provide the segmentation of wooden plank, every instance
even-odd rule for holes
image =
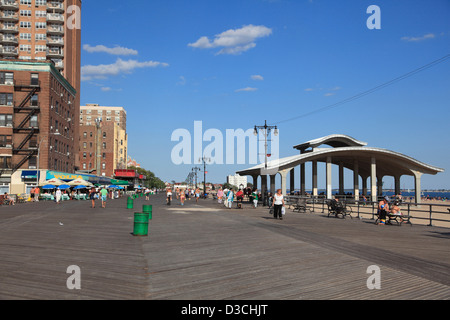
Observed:
[[[450,299],[450,258],[448,252],[449,229],[419,226],[403,227],[376,226],[365,220],[345,220],[325,217],[319,214],[288,213],[283,221],[271,219],[266,208],[250,209],[248,204],[243,210],[229,210],[211,200],[187,201],[183,208],[175,201],[171,207],[165,206],[164,196],[153,196],[150,202],[153,206],[153,218],[150,222],[149,237],[132,237],[134,211],[139,211],[143,204],[149,204],[142,198],[135,200],[135,210],[126,210],[126,199],[108,201],[106,209],[99,208],[91,209],[89,202],[66,201],[59,206],[51,202],[20,205],[1,209],[0,222],[0,299],[143,299],[166,300],[180,299],[209,300],[278,300],[317,299],[321,300],[350,299]],[[66,289],[67,267],[71,265],[78,265],[81,269],[82,290],[72,291]],[[381,268],[382,290],[369,290],[366,285],[368,266],[376,264]]]

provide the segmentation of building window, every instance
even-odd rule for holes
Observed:
[[[106,143],[103,143],[103,149],[106,149],[107,146]]]
[[[37,128],[39,126],[38,123],[38,116],[32,116],[30,119],[30,127],[33,128]]]
[[[86,163],[83,163],[83,170],[86,170],[87,168],[87,167]]]
[[[37,169],[37,157],[31,157],[29,160],[29,161],[28,165],[29,169]]]
[[[87,138],[87,132],[84,132],[83,135],[84,138]]]
[[[2,135],[0,135],[0,147],[4,148],[6,147],[10,147],[12,144],[12,136]]]
[[[0,105],[4,105],[11,106],[13,105],[13,94],[11,93],[0,93]]]
[[[12,169],[12,167],[11,163],[12,157],[0,156],[0,169]]]
[[[13,121],[13,116],[11,115],[0,115],[0,127],[12,127]]]
[[[102,169],[105,170],[106,168],[106,164],[104,163],[102,163]]]
[[[14,74],[12,73],[4,72],[0,72],[0,84],[9,85],[13,85],[14,83]]]
[[[106,132],[103,132],[103,138],[106,138],[107,134],[106,136]]]

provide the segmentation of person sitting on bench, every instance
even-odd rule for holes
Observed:
[[[390,198],[386,197],[381,201],[379,203],[378,208],[378,212],[380,223],[381,225],[385,225],[386,223],[387,214],[390,212],[389,205],[389,199]]]
[[[6,203],[4,204],[15,205],[14,199],[9,195],[7,194],[9,193],[5,192],[4,197],[4,198],[6,201]]]

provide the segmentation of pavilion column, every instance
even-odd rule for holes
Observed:
[[[376,174],[377,170],[376,165],[376,160],[375,158],[371,158],[371,201],[376,202],[377,202],[377,188],[376,184],[377,178]]]
[[[318,196],[318,187],[317,170],[317,161],[313,161],[312,164],[312,196]]]
[[[343,162],[340,162],[339,165],[339,194],[342,195],[345,193],[344,188],[344,167]]]
[[[331,157],[327,157],[326,170],[326,189],[327,199],[332,199],[332,159]]]
[[[359,192],[359,165],[358,160],[355,160],[354,163],[354,167],[353,171],[354,175],[354,193],[353,191],[355,201],[359,201],[360,197]]]
[[[262,175],[261,178],[261,192],[263,203],[264,206],[267,202],[266,195],[265,195],[267,191],[267,175]]]
[[[276,175],[270,175],[270,193],[271,191],[272,195],[275,194],[276,190],[275,189],[275,181]]]
[[[367,196],[367,183],[368,177],[366,176],[362,176],[362,192],[364,196]]]
[[[412,170],[415,180],[414,179],[415,185],[415,201],[417,204],[421,204],[422,203],[421,198],[421,192],[422,194],[421,187],[421,177],[423,173],[418,171]]]
[[[295,188],[295,171],[293,168],[290,172],[290,193],[293,194],[294,194]]]
[[[304,195],[306,194],[305,181],[305,163],[304,163],[300,165],[300,195]]]
[[[258,188],[258,179],[259,175],[252,175],[253,181],[253,188],[259,189]],[[245,187],[247,187],[246,185]]]
[[[281,185],[282,193],[285,197],[287,194],[287,176],[290,170],[283,170],[279,172],[281,176]]]
[[[377,176],[377,194],[380,198],[383,194],[383,176]]]
[[[396,175],[394,176],[395,190],[395,195],[400,195],[401,191],[401,186],[400,181],[401,177],[400,175]]]

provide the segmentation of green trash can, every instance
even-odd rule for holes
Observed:
[[[127,209],[133,209],[134,204],[133,203],[133,199],[132,197],[128,197],[127,202]]]
[[[143,205],[143,211],[144,213],[148,213],[149,215],[149,220],[152,220],[152,205]]]
[[[136,236],[148,236],[149,217],[149,213],[135,213],[134,216],[134,230],[133,235]]]

